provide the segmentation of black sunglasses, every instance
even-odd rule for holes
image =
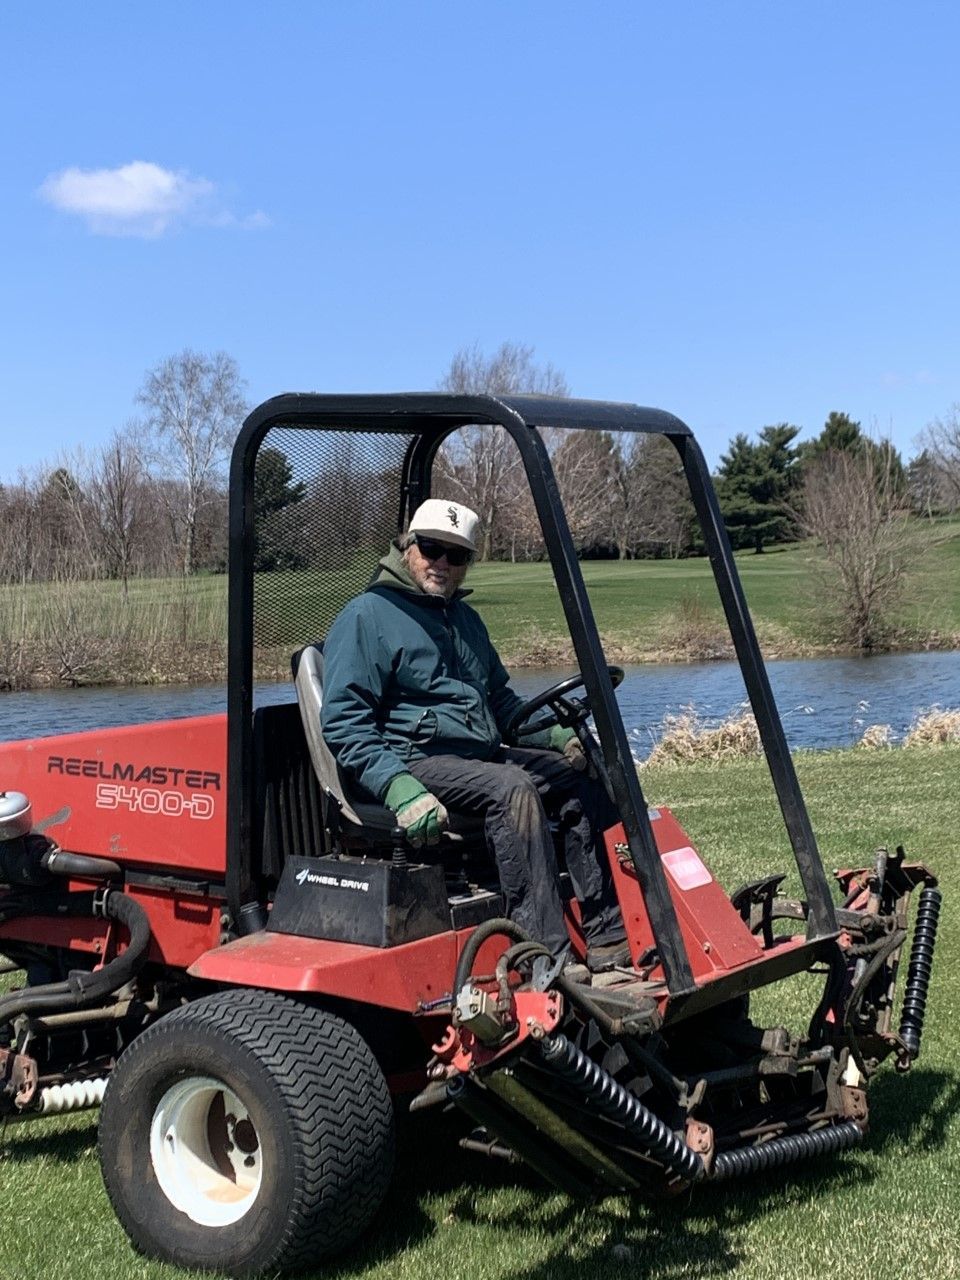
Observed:
[[[415,535],[415,541],[418,548],[425,558],[432,562],[437,561],[446,556],[448,563],[451,567],[459,567],[469,564],[473,558],[473,552],[467,548],[459,546],[452,546],[428,537]]]

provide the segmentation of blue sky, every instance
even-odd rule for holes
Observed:
[[[432,389],[460,346],[525,342],[564,373],[574,394],[651,404],[678,413],[698,434],[712,463],[734,433],[788,420],[814,435],[831,409],[844,410],[909,453],[917,431],[960,399],[960,294],[957,51],[960,46],[960,7],[947,3],[577,3],[166,3],[18,4],[0,17],[4,57],[2,404],[0,480],[106,437],[135,414],[134,397],[146,370],[180,349],[227,350],[241,366],[251,404],[283,391]]]

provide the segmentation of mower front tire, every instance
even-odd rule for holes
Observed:
[[[120,1222],[141,1252],[184,1266],[244,1275],[302,1268],[350,1245],[362,1232],[385,1197],[393,1166],[393,1112],[386,1081],[368,1045],[354,1028],[340,1018],[276,993],[239,989],[204,997],[161,1019],[134,1041],[121,1057],[107,1087],[100,1119],[98,1147],[105,1186]]]

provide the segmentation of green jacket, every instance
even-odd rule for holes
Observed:
[[[397,545],[393,543],[370,587],[347,604],[333,623],[324,646],[324,687],[321,721],[324,738],[342,769],[371,796],[381,801],[392,779],[408,770],[409,760],[448,753],[471,759],[490,759],[502,741],[505,725],[522,701],[509,687],[509,679],[479,615],[462,599],[468,592],[461,590],[449,601],[426,594],[412,581]]]

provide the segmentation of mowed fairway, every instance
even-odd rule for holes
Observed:
[[[872,1086],[872,1131],[863,1149],[656,1204],[616,1197],[591,1205],[574,1204],[541,1186],[534,1176],[458,1151],[456,1124],[432,1113],[401,1122],[398,1169],[387,1204],[362,1244],[347,1256],[311,1274],[345,1280],[435,1280],[686,1280],[690,1277],[747,1280],[862,1275],[874,1280],[953,1280],[960,1272],[960,881],[958,860],[960,749],[947,747],[870,752],[810,753],[796,759],[827,868],[868,863],[876,845],[901,843],[940,872],[945,901],[921,1060],[906,1077],[885,1066]],[[12,1280],[173,1280],[189,1273],[137,1257],[113,1217],[102,1188],[95,1153],[95,1113],[7,1127],[0,1139],[0,1278]],[[776,827],[769,779],[760,761],[643,771],[648,800],[671,805],[728,889],[748,877],[788,866],[789,852]],[[820,992],[808,978],[754,996],[756,1015],[802,1027]]]
[[[726,639],[726,628],[709,561],[700,557],[676,561],[585,561],[581,565],[600,633],[608,647],[621,647],[627,660],[708,656]],[[836,612],[825,584],[830,579],[817,548],[808,543],[772,548],[761,555],[740,551],[735,558],[749,607],[765,651],[782,656],[829,650],[837,646]],[[479,564],[472,569],[468,583],[475,591],[473,600],[505,655],[535,654],[552,640],[564,644],[567,632],[549,564]],[[960,636],[960,524],[937,525],[925,555],[909,576],[904,599],[892,620],[903,645]]]

